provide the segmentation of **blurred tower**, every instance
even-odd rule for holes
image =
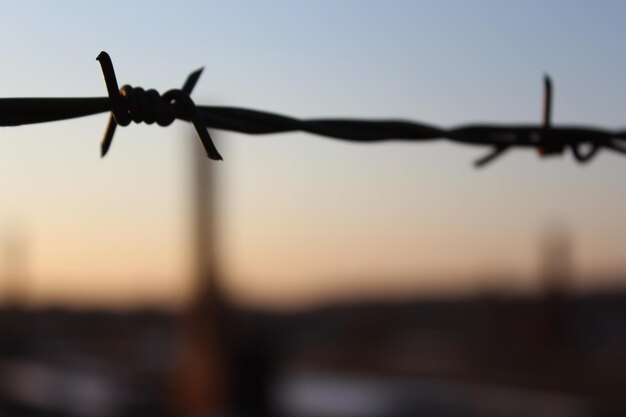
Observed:
[[[556,224],[548,228],[544,236],[542,248],[542,277],[544,288],[544,295],[539,320],[540,326],[539,339],[540,345],[545,351],[555,353],[559,352],[570,345],[566,296],[572,283],[573,273],[572,241],[567,229],[562,224]]]
[[[2,241],[2,294],[3,292],[2,300],[5,305],[12,306],[17,306],[21,305],[26,301],[28,260],[27,255],[28,250],[27,242],[22,233],[21,234],[14,226],[11,230],[5,231]]]
[[[215,193],[216,181],[215,174],[217,162],[207,159],[197,145],[197,139],[194,132],[194,139],[187,141],[193,145],[189,150],[189,163],[192,175],[191,202],[192,275],[194,280],[190,305],[183,315],[181,327],[181,354],[176,393],[177,415],[193,416],[221,414],[231,407],[232,386],[227,329],[227,308],[222,289],[219,282],[216,248],[216,202]]]
[[[542,242],[541,265],[542,268],[541,273],[546,292],[551,293],[555,292],[560,293],[566,292],[571,284],[573,273],[572,241],[567,229],[562,225],[553,225],[547,229]]]
[[[194,271],[196,292],[208,291],[217,284],[216,228],[216,169],[215,164],[219,162],[212,161],[204,156],[204,152],[197,143],[197,139],[195,137],[189,149],[189,155],[192,177],[191,199],[192,213],[192,235],[194,251]]]

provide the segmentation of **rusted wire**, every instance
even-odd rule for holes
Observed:
[[[315,119],[304,120],[272,113],[241,108],[195,105],[190,95],[201,74],[202,68],[190,74],[182,89],[173,89],[161,95],[155,90],[146,90],[126,85],[119,89],[110,58],[106,52],[101,52],[97,59],[101,65],[109,97],[81,98],[12,98],[0,99],[0,126],[13,126],[69,119],[105,112],[112,112],[101,146],[102,157],[108,152],[117,125],[126,126],[131,122],[153,124],[166,126],[179,119],[192,122],[209,158],[216,160],[222,159],[209,135],[208,128],[226,130],[249,134],[266,134],[301,131],[338,139],[363,143],[395,140],[408,141],[422,141],[444,139],[459,143],[492,147],[492,151],[475,162],[475,166],[483,166],[501,156],[513,147],[525,147],[534,148],[542,155],[560,155],[569,147],[577,161],[583,163],[590,161],[600,149],[608,149],[626,155],[626,131],[612,131],[607,129],[578,126],[553,126],[551,122],[552,96],[552,84],[548,75],[544,79],[544,104],[543,123],[539,125],[504,125],[476,124],[447,129],[411,121],[395,120]]]

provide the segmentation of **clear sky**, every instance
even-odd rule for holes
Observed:
[[[475,122],[540,122],[543,73],[549,73],[555,82],[554,123],[588,124],[616,128],[626,126],[626,3],[622,1],[570,1],[449,1],[181,2],[4,2],[0,16],[2,66],[0,96],[103,96],[106,92],[96,57],[102,49],[111,54],[120,82],[163,91],[180,86],[189,72],[203,65],[206,69],[192,97],[197,103],[248,107],[306,117],[387,117],[411,119],[446,126]],[[625,158],[603,152],[588,166],[577,166],[570,156],[541,160],[531,151],[512,152],[482,171],[473,169],[471,162],[487,150],[439,142],[424,144],[389,143],[370,146],[343,143],[299,133],[256,137],[213,131],[221,139],[219,252],[228,287],[237,295],[253,302],[296,303],[334,294],[376,295],[383,291],[407,293],[472,289],[496,286],[532,287],[536,282],[543,230],[559,222],[572,237],[578,284],[585,287],[603,284],[591,278],[601,273],[626,271],[626,225]],[[70,299],[79,303],[179,301],[189,288],[189,196],[188,147],[192,132],[182,121],[165,128],[135,125],[119,129],[108,157],[99,159],[99,141],[109,116],[103,115],[64,122],[0,129],[0,239],[16,235],[27,242],[28,298],[37,303]],[[484,277],[500,271],[512,274],[514,283],[491,282]],[[8,264],[6,254],[0,257],[0,266]]]

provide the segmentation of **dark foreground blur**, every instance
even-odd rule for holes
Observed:
[[[418,300],[390,303],[349,303],[293,313],[277,313],[239,310],[224,306],[198,310],[186,318],[159,311],[112,312],[102,311],[24,310],[6,307],[0,314],[2,330],[0,358],[0,416],[177,416],[181,415],[304,416],[626,416],[626,293],[567,297],[553,293],[523,299],[491,296],[470,299]]]

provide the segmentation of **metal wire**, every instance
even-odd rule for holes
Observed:
[[[222,160],[209,134],[208,128],[226,130],[249,134],[267,134],[297,131],[303,131],[337,139],[363,143],[394,140],[411,141],[421,141],[444,139],[459,143],[492,147],[492,151],[474,163],[478,167],[486,165],[514,147],[533,147],[542,155],[560,155],[569,147],[577,161],[583,163],[590,161],[601,148],[626,154],[626,131],[612,131],[607,129],[578,126],[553,126],[551,122],[552,84],[548,75],[544,79],[544,115],[542,125],[469,125],[447,129],[412,121],[394,120],[314,119],[304,120],[282,115],[242,108],[195,105],[190,95],[201,74],[202,68],[190,74],[182,89],[173,89],[161,95],[156,91],[126,85],[119,89],[110,57],[106,52],[101,52],[97,58],[101,65],[109,97],[79,98],[12,98],[0,99],[0,126],[13,126],[69,119],[111,111],[111,117],[101,145],[101,155],[105,156],[109,150],[117,124],[125,126],[132,122],[167,126],[177,119],[192,121],[209,159]]]

